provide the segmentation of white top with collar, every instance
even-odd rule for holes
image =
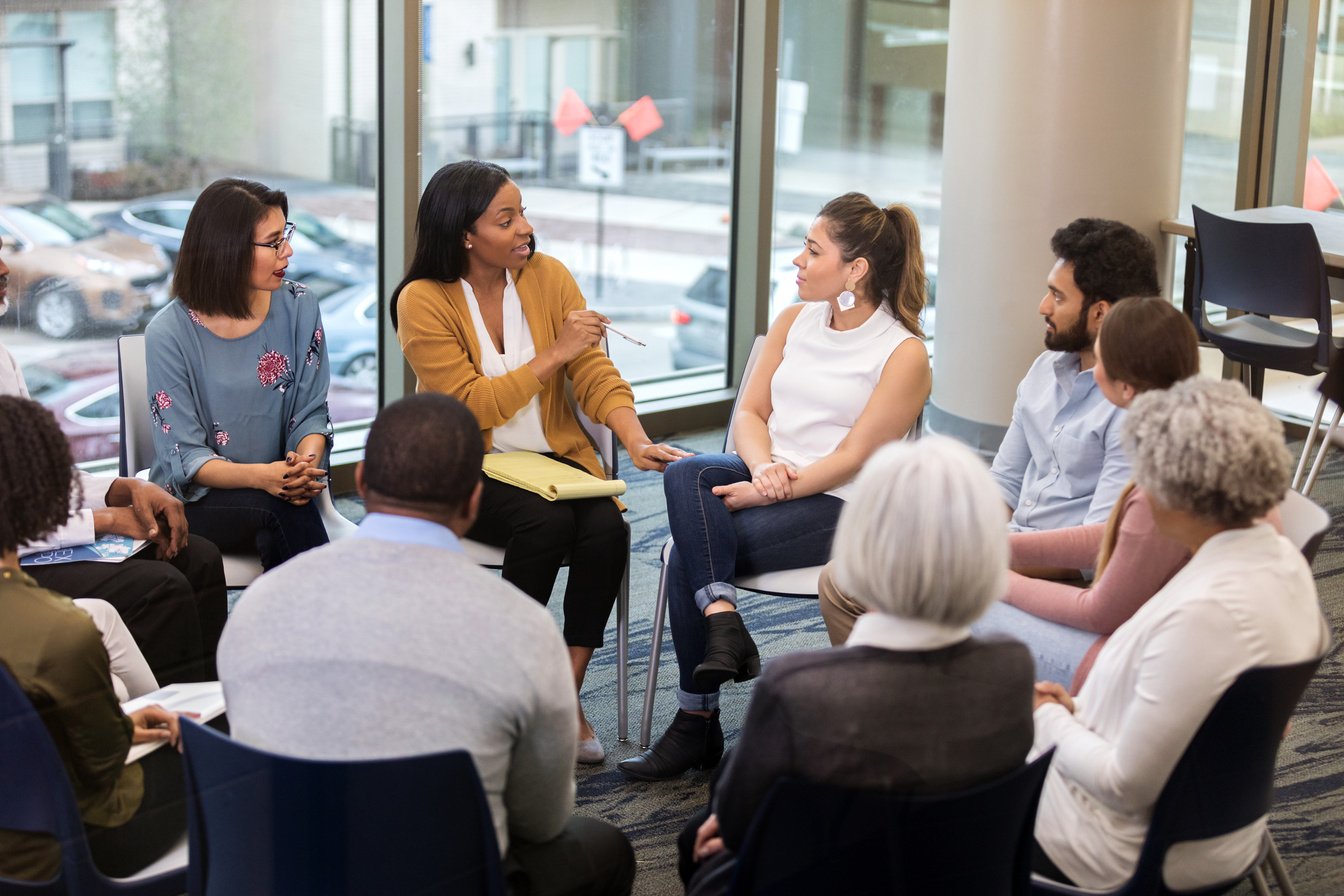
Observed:
[[[1240,673],[1252,667],[1296,663],[1319,655],[1329,643],[1329,631],[1321,612],[1311,572],[1300,552],[1266,523],[1247,528],[1224,531],[1208,540],[1181,571],[1109,637],[1077,698],[1074,715],[1055,703],[1043,704],[1034,714],[1036,733],[1033,757],[1053,746],[1057,748],[1042,793],[1036,823],[1035,838],[1057,867],[1083,888],[1114,889],[1132,874],[1158,795],[1179,758],[1213,706]],[[1255,857],[1265,826],[1264,819],[1222,837],[1177,844],[1167,854],[1163,876],[1171,889],[1187,890],[1222,881],[1230,868],[1243,868]]]

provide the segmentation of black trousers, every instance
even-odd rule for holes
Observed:
[[[565,642],[571,647],[602,647],[604,630],[622,582],[629,553],[627,534],[619,509],[611,498],[602,498],[551,502],[534,493],[485,477],[479,515],[467,538],[505,549],[502,577],[543,605],[548,603],[561,564],[569,557],[569,574],[563,602]]]
[[[208,540],[191,534],[186,548],[170,561],[157,560],[152,546],[121,563],[84,562],[24,568],[42,587],[73,598],[99,598],[116,607],[160,684],[217,679],[214,660],[216,648],[227,616],[227,597],[219,549]]]
[[[624,834],[616,827],[600,820],[582,817],[571,817],[560,835],[542,843],[513,840],[503,866],[509,893],[513,896],[565,896],[583,894],[594,896],[626,896],[631,892],[636,869],[633,849]]]
[[[162,746],[138,762],[143,771],[144,789],[141,803],[135,814],[124,824],[116,827],[85,826],[90,850],[94,863],[103,874],[114,877],[126,877],[139,871],[167,853],[186,830],[187,820],[184,777],[180,755],[171,746]]]
[[[257,553],[265,570],[270,570],[299,553],[329,542],[316,500],[298,507],[261,490],[245,489],[212,489],[199,499],[185,505],[185,511],[191,531],[213,541],[222,551],[232,554]]]

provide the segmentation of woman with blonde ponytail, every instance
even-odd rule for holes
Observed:
[[[731,583],[738,575],[818,565],[827,561],[838,516],[860,467],[881,445],[902,438],[916,421],[930,390],[931,377],[919,319],[927,298],[918,225],[909,209],[898,204],[882,209],[861,193],[848,193],[829,202],[814,221],[796,259],[799,302],[786,308],[771,325],[753,372],[743,388],[733,424],[736,454],[686,457],[667,467],[664,482],[673,547],[667,564],[669,616],[680,671],[679,710],[667,732],[648,751],[619,764],[625,774],[645,781],[675,777],[693,767],[713,767],[723,753],[723,737],[717,710],[719,686],[730,680],[743,681],[759,675],[761,658],[737,611],[737,592]]]
[[[1011,566],[1008,594],[975,627],[976,634],[1004,633],[1026,642],[1037,660],[1037,678],[1071,683],[1071,693],[1077,693],[1105,639],[1165,584],[1190,559],[1187,549],[1158,532],[1146,494],[1131,481],[1121,493],[1106,523],[1010,534]],[[1125,409],[1139,393],[1167,388],[1198,372],[1197,338],[1192,324],[1170,303],[1158,297],[1124,299],[1112,306],[1097,337],[1095,377],[1100,389],[1111,402]],[[1095,568],[1090,587],[1035,577],[1015,570]]]

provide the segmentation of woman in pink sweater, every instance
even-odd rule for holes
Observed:
[[[1076,694],[1104,640],[1154,594],[1189,560],[1189,551],[1157,531],[1147,496],[1131,482],[1122,492],[1107,523],[1010,534],[1011,568],[1008,594],[973,628],[977,635],[1002,632],[1026,642],[1036,659],[1038,678],[1069,683]],[[1121,300],[1107,314],[1097,339],[1095,379],[1103,394],[1118,407],[1126,408],[1137,394],[1152,389],[1164,389],[1198,372],[1197,338],[1193,326],[1172,304],[1158,297]],[[1096,569],[1090,587],[1035,576],[1054,570],[1083,570]]]

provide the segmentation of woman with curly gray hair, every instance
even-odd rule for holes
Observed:
[[[1076,699],[1056,682],[1036,684],[1035,751],[1057,748],[1036,815],[1037,872],[1089,888],[1112,889],[1132,875],[1155,801],[1185,747],[1223,692],[1246,668],[1299,662],[1320,654],[1330,642],[1309,567],[1298,550],[1261,519],[1286,493],[1291,461],[1279,422],[1236,383],[1189,379],[1166,390],[1146,392],[1132,403],[1124,429],[1124,444],[1138,485],[1147,493],[1158,530],[1191,550],[1192,560],[1110,637]],[[1167,886],[1178,891],[1220,883],[1230,867],[1244,868],[1255,856],[1265,828],[1262,820],[1225,836],[1173,847],[1163,870]]]

